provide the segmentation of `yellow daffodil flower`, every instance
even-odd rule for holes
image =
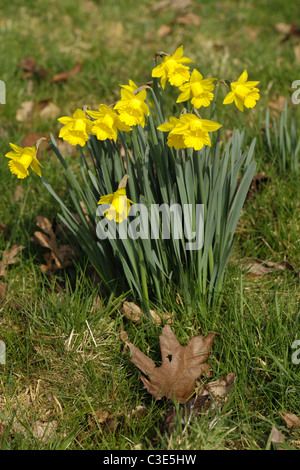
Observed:
[[[114,220],[118,223],[120,223],[127,219],[131,204],[135,203],[126,197],[126,188],[121,188],[123,189],[119,189],[112,194],[106,195],[101,197],[98,204],[110,204],[110,207],[104,211],[105,216],[110,220]]]
[[[170,84],[178,87],[189,80],[190,76],[189,67],[182,64],[185,63],[192,63],[195,61],[183,56],[183,46],[180,46],[173,55],[169,56],[164,56],[162,59],[162,63],[155,67],[152,71],[152,77],[161,77],[161,85],[164,90],[167,80]]]
[[[77,109],[74,113],[72,117],[65,116],[58,119],[64,125],[61,129],[59,135],[63,140],[65,140],[74,146],[79,145],[83,147],[89,138],[88,134],[92,134],[92,123],[86,116],[85,112],[81,109]]]
[[[121,121],[119,115],[114,111],[104,104],[99,104],[99,111],[87,111],[88,115],[95,119],[92,123],[92,128],[91,133],[97,136],[97,139],[103,141],[109,139],[116,141],[117,139],[118,130],[125,131],[130,131],[131,127],[128,126]]]
[[[175,130],[177,125],[180,125],[180,121],[179,119],[172,116],[171,116],[169,120],[170,121],[163,124],[158,127],[158,130],[165,132],[169,132],[168,137],[167,143],[169,147],[174,147],[176,150],[181,149],[186,147],[184,141],[184,136],[181,134],[176,134]]]
[[[186,148],[193,148],[196,150],[200,150],[205,145],[211,146],[211,142],[209,132],[215,131],[221,127],[221,124],[205,119],[201,119],[194,114],[187,114],[183,114],[176,122],[174,118],[170,118],[170,122],[159,126],[158,129],[164,131],[169,131],[169,134],[167,144],[171,147],[175,147],[175,149]]]
[[[29,167],[36,173],[41,176],[40,166],[42,166],[36,157],[36,146],[22,148],[14,144],[10,143],[10,145],[13,151],[8,152],[5,156],[11,159],[9,163],[9,167],[12,174],[16,174],[19,179],[23,179],[29,175],[28,169]]]
[[[209,132],[215,131],[221,127],[221,124],[216,122],[200,118],[193,114],[185,114],[181,116],[181,120],[182,124],[180,128],[179,125],[176,130],[177,134],[183,134],[186,147],[192,147],[196,150],[199,150],[205,145],[211,146],[211,142]]]
[[[229,104],[234,101],[236,106],[240,111],[244,111],[244,105],[248,108],[252,108],[256,105],[256,101],[260,98],[259,92],[260,90],[256,87],[260,81],[247,81],[248,75],[246,69],[239,78],[237,82],[233,82],[230,84],[231,88],[231,92],[228,93],[223,102],[223,104]]]
[[[128,126],[132,126],[140,124],[143,128],[145,125],[145,115],[149,116],[149,108],[145,102],[147,95],[145,89],[136,94],[133,93],[133,92],[123,88],[121,91],[121,99],[114,107],[119,113],[120,120]]]
[[[215,85],[212,82],[217,78],[212,78],[204,79],[200,72],[198,70],[194,69],[192,73],[188,82],[179,87],[182,92],[177,99],[177,103],[183,102],[189,100],[191,97],[191,102],[195,108],[208,107],[210,103],[214,96],[211,92],[215,89]]]

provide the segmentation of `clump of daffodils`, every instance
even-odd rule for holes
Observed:
[[[132,80],[120,85],[120,98],[115,104],[100,103],[97,109],[77,108],[71,116],[60,117],[59,138],[78,148],[81,159],[80,181],[74,174],[61,152],[54,137],[50,134],[50,146],[57,156],[65,172],[72,207],[68,207],[43,176],[37,156],[39,141],[32,147],[23,148],[11,143],[11,150],[6,155],[11,173],[22,179],[26,178],[32,169],[59,204],[61,211],[59,216],[98,273],[108,289],[130,290],[135,297],[140,299],[145,309],[149,308],[150,297],[161,302],[174,288],[183,293],[187,301],[197,292],[210,303],[221,293],[225,270],[233,245],[233,238],[242,207],[256,168],[254,158],[255,138],[247,150],[242,150],[244,134],[235,129],[232,137],[221,150],[219,143],[219,130],[222,125],[213,118],[221,86],[229,87],[223,97],[223,105],[234,104],[239,112],[254,107],[259,99],[258,81],[249,81],[246,69],[238,78],[231,81],[208,76],[194,66],[194,61],[185,55],[181,45],[173,54],[157,53],[152,73],[153,84],[139,86]],[[169,87],[177,89],[176,110],[169,116],[164,108],[164,95]]]
[[[152,71],[152,78],[160,80],[161,89],[165,89],[167,83],[179,89],[178,103],[190,103],[192,108],[191,113],[184,110],[180,116],[170,116],[166,122],[157,126],[157,130],[167,134],[166,145],[177,150],[189,149],[200,150],[205,146],[211,146],[211,133],[216,131],[221,127],[220,123],[200,117],[199,110],[210,106],[213,99],[216,86],[226,83],[223,79],[218,82],[217,78],[206,78],[195,68],[191,71],[189,66],[195,61],[183,55],[183,46],[181,46],[171,55],[160,53],[161,61]],[[137,126],[145,127],[150,113],[147,98],[147,87],[139,87],[130,79],[128,85],[121,85],[121,94],[120,99],[113,107],[101,103],[98,110],[77,109],[72,116],[64,116],[58,119],[62,126],[58,136],[73,146],[84,147],[93,135],[99,141],[112,141],[116,143],[120,132],[130,133]],[[248,74],[246,69],[237,80],[230,83],[230,91],[222,102],[226,105],[234,102],[237,108],[242,112],[245,108],[254,108],[259,97],[258,81],[248,81]],[[41,177],[41,165],[36,157],[37,151],[35,146],[22,148],[10,143],[12,150],[5,155],[10,159],[9,166],[11,173],[22,179],[29,175],[28,167]],[[123,202],[122,198],[126,197],[126,188],[116,190],[113,194],[103,195],[99,200],[99,204],[109,203],[112,207],[104,212],[106,217],[120,223],[127,218],[132,201]]]

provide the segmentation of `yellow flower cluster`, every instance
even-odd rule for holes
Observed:
[[[191,100],[191,104],[197,109],[209,106],[214,97],[213,91],[215,88],[214,82],[217,78],[210,78],[204,79],[200,72],[195,69],[190,73],[189,67],[182,64],[194,62],[190,59],[183,56],[183,48],[181,45],[172,56],[164,56],[161,63],[152,70],[152,77],[161,78],[161,85],[164,90],[167,80],[172,85],[177,86],[181,92],[176,102],[179,103]],[[205,145],[211,146],[209,133],[220,128],[221,124],[197,117],[195,114],[183,114],[179,119],[172,116],[168,122],[161,125],[157,128],[164,132],[169,132],[167,143],[168,146],[173,147],[177,150],[191,147],[198,151]],[[254,81],[248,81],[248,75],[246,69],[236,82],[231,83],[231,90],[224,99],[223,104],[228,104],[234,101],[239,110],[244,111],[244,107],[251,108],[255,106],[256,102],[259,98],[259,89],[255,87],[260,82]]]
[[[58,120],[65,125],[61,128],[59,136],[73,145],[77,145],[84,146],[90,135],[95,135],[97,139],[103,141],[107,139],[116,141],[117,137],[118,131],[130,131],[131,127],[140,124],[143,128],[145,125],[145,115],[149,116],[149,109],[145,101],[147,97],[145,89],[135,94],[137,86],[131,79],[128,85],[121,85],[121,98],[114,107],[113,109],[104,104],[99,104],[99,111],[91,111],[87,110],[86,113],[80,109],[76,110],[72,117],[63,117]],[[86,114],[91,117],[93,121],[87,118]]]
[[[204,79],[200,72],[195,69],[190,74],[189,67],[182,64],[194,62],[193,60],[183,56],[183,46],[180,46],[172,56],[164,56],[161,63],[152,70],[152,77],[161,78],[161,85],[164,90],[167,80],[172,85],[178,86],[181,92],[177,100],[178,103],[190,100],[195,108],[205,107],[209,106],[214,96],[212,92],[216,86],[212,83],[217,78],[210,78]],[[234,101],[239,110],[244,111],[244,107],[251,108],[255,106],[256,102],[260,97],[258,88],[256,88],[258,81],[248,81],[248,75],[246,69],[239,78],[237,82],[230,83],[231,90],[225,98],[222,104],[228,104]]]
[[[100,103],[98,111],[77,109],[71,117],[65,116],[58,119],[64,125],[60,130],[59,136],[74,146],[79,144],[82,148],[93,134],[99,141],[111,140],[116,141],[119,131],[131,131],[133,126],[139,125],[144,127],[146,122],[144,118],[150,114],[146,101],[147,95],[145,87],[140,88],[130,79],[128,85],[121,85],[121,99],[112,107]],[[216,78],[204,78],[196,68],[191,73],[188,64],[195,62],[183,55],[183,46],[179,46],[173,55],[163,55],[161,63],[152,70],[152,77],[160,79],[161,86],[164,90],[167,82],[179,88],[180,93],[177,99],[177,103],[190,101],[194,108],[208,107],[214,97],[215,84]],[[176,149],[192,148],[197,151],[206,146],[212,146],[209,133],[219,129],[221,124],[205,119],[201,119],[196,113],[183,113],[179,118],[171,116],[168,121],[158,127],[159,131],[168,132],[167,145]],[[248,75],[246,69],[236,81],[230,83],[230,91],[224,99],[223,104],[234,103],[240,111],[244,111],[244,107],[253,108],[259,98],[258,81],[248,81]],[[11,172],[21,179],[29,175],[28,169],[29,167],[41,177],[40,164],[36,157],[37,150],[35,146],[22,148],[10,143],[12,150],[5,155],[10,159],[9,166]],[[113,193],[100,198],[98,204],[110,204],[109,208],[104,213],[108,219],[121,222],[127,218],[130,207],[133,202],[126,198],[126,189],[122,188]]]

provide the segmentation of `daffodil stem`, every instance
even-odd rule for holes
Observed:
[[[149,296],[147,282],[147,276],[145,266],[145,262],[143,252],[141,247],[139,244],[139,248],[140,268],[141,276],[143,295],[147,306],[149,309]]]
[[[217,96],[218,96],[219,87],[217,86],[216,86],[215,90],[214,99],[213,97],[211,112],[210,119],[213,120],[215,112]]]
[[[210,279],[212,276],[213,271],[214,267],[214,263],[213,254],[212,246],[210,246],[208,256],[209,261],[209,265]]]
[[[141,159],[141,154],[138,141],[137,130],[135,127],[133,127],[132,132],[132,138],[133,146],[135,153],[137,159]]]

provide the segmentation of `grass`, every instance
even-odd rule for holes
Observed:
[[[220,9],[211,1],[194,1],[186,10],[166,9],[153,13],[154,2],[112,1],[67,1],[48,0],[46,9],[41,1],[16,2],[6,5],[0,27],[7,40],[0,43],[3,68],[0,78],[6,82],[7,104],[0,107],[0,149],[3,155],[8,151],[8,142],[20,143],[31,132],[58,132],[59,124],[56,119],[42,119],[37,114],[22,122],[16,122],[15,115],[22,102],[49,99],[60,108],[60,115],[65,115],[86,104],[96,108],[100,102],[111,103],[118,98],[120,83],[127,83],[129,78],[140,84],[150,80],[151,58],[156,50],[171,52],[182,43],[187,56],[193,57],[204,75],[236,79],[245,67],[252,78],[261,80],[261,99],[252,111],[241,116],[233,106],[223,107],[216,119],[224,123],[224,130],[245,124],[249,143],[256,136],[258,172],[264,172],[268,179],[245,205],[237,231],[235,251],[227,271],[222,303],[217,310],[204,312],[196,300],[190,305],[181,305],[175,297],[166,299],[165,310],[174,313],[173,329],[180,341],[186,344],[194,334],[216,332],[211,358],[213,380],[231,372],[236,374],[236,383],[221,414],[210,412],[184,425],[178,417],[173,434],[159,431],[168,413],[169,402],[154,401],[143,387],[138,373],[120,336],[122,329],[127,332],[129,340],[159,363],[160,359],[158,338],[162,328],[148,323],[136,324],[126,321],[120,312],[126,293],[119,298],[105,294],[87,273],[87,266],[80,263],[49,277],[39,269],[45,251],[30,241],[36,228],[35,216],[41,214],[55,222],[58,207],[34,175],[20,183],[10,175],[5,157],[0,164],[1,198],[1,224],[8,228],[0,233],[0,250],[9,249],[13,244],[24,245],[19,262],[9,267],[4,281],[8,286],[8,293],[0,308],[0,339],[6,343],[7,363],[0,366],[0,449],[164,449],[240,449],[263,450],[275,447],[270,438],[272,424],[283,432],[288,446],[299,448],[299,431],[288,429],[279,413],[283,411],[299,414],[299,365],[292,363],[292,342],[299,337],[300,310],[299,304],[299,176],[288,172],[282,173],[270,157],[263,131],[266,107],[282,95],[299,121],[299,108],[291,103],[291,85],[300,72],[295,56],[296,36],[283,42],[273,26],[280,22],[292,23],[297,14],[296,5],[273,1],[247,2],[225,1]],[[278,262],[287,259],[295,271],[276,272],[262,277],[249,277],[233,262],[246,256]],[[62,197],[68,198],[64,180],[57,168],[56,157],[44,151],[42,159],[48,179]],[[38,65],[49,72],[46,78],[33,77],[31,86],[19,66],[20,60],[33,55]],[[83,70],[65,83],[50,83],[53,75],[73,68],[80,57],[83,61]],[[177,20],[189,11],[202,17],[201,26],[181,25]],[[157,32],[161,25],[171,25],[171,33],[162,39]],[[131,416],[139,405],[145,412],[138,418]],[[68,158],[76,172],[77,160],[71,154]],[[280,114],[273,109],[272,113],[277,119]]]

